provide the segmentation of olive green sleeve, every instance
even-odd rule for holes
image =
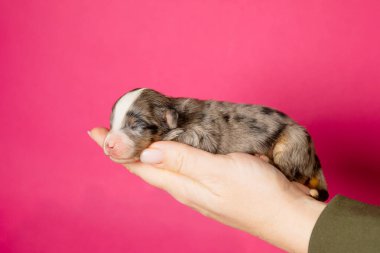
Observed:
[[[338,253],[342,252],[347,253],[380,253],[380,207],[373,206],[358,202],[354,200],[338,195],[334,197],[323,211],[317,221],[313,229],[309,245],[309,253]]]

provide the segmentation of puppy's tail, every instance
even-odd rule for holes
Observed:
[[[325,178],[323,174],[322,169],[319,169],[315,175],[309,180],[308,185],[308,186],[311,190],[310,191],[310,195],[314,198],[320,201],[325,201],[329,198],[329,194],[327,188],[327,184]]]

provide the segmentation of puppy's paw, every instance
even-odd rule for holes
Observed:
[[[270,160],[267,156],[258,154],[254,155],[258,157],[259,157],[259,158],[268,163],[270,162]]]

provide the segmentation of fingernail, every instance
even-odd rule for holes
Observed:
[[[91,139],[92,137],[92,135],[89,129],[87,132],[87,133],[90,137]]]
[[[145,149],[140,156],[140,161],[144,163],[151,164],[156,164],[162,162],[163,158],[163,152],[159,150],[155,149]]]

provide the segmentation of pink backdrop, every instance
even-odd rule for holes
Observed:
[[[315,141],[332,194],[341,194],[374,204],[380,204],[380,157],[378,153],[380,120],[380,32],[380,4],[376,1],[271,1],[242,1],[116,0],[93,0],[35,1],[1,0],[0,5],[0,112],[1,116],[0,215],[0,252],[73,252],[186,252],[282,252],[256,238],[214,222],[177,203],[167,194],[148,185],[108,160],[86,134],[87,129],[99,125],[107,125],[112,103],[123,93],[135,87],[150,87],[174,96],[184,96],[268,105],[284,111],[309,129]]]

